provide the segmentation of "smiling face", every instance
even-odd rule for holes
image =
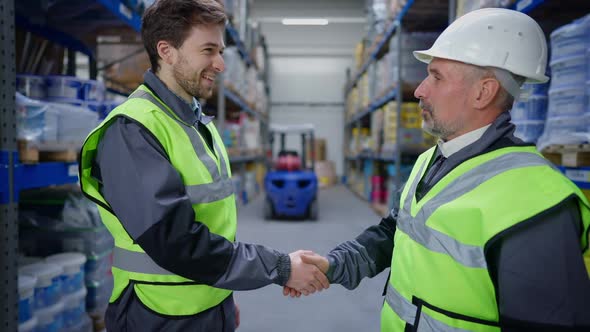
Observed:
[[[466,65],[458,62],[444,59],[434,58],[430,63],[428,67],[428,75],[416,89],[414,94],[416,98],[420,99],[420,106],[422,110],[423,128],[425,131],[446,141],[462,135],[470,130],[471,118],[472,113],[468,103],[471,90],[471,82]]]
[[[215,84],[216,75],[224,71],[224,61],[222,56],[225,46],[223,40],[223,35],[224,27],[219,25],[205,25],[192,28],[187,38],[179,48],[174,50],[175,55],[171,64],[172,76],[177,86],[173,91],[185,99],[193,97],[202,98],[207,98],[211,97]]]

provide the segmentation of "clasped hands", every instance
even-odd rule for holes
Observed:
[[[321,290],[329,288],[330,283],[326,276],[330,264],[326,258],[311,251],[305,250],[300,250],[289,254],[291,261],[291,274],[289,279],[283,289],[284,296],[299,297],[303,294],[307,296]]]

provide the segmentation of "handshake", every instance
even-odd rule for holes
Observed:
[[[330,283],[326,275],[328,271],[329,265],[328,259],[311,251],[304,250],[300,250],[289,254],[291,262],[291,272],[290,277],[283,289],[283,296],[300,297],[302,294],[307,296],[321,290],[329,288]]]

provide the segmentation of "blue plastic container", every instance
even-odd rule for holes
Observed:
[[[35,297],[34,304],[35,310],[44,309],[57,303],[58,303],[62,295],[61,291],[60,276],[64,270],[59,265],[39,262],[41,263],[36,263],[19,268],[19,275],[21,274],[36,277],[37,281],[35,286],[34,297]]]
[[[548,108],[548,97],[545,95],[532,95],[525,101],[519,101],[514,104],[512,110],[510,111],[512,120],[516,122],[517,121],[532,121],[545,120],[547,116]]]
[[[18,332],[36,332],[37,322],[38,322],[36,317],[32,317],[32,318],[25,322],[21,323],[19,323],[18,330]]]
[[[544,130],[545,121],[524,121],[516,122],[515,120],[514,124],[516,125],[516,130],[514,134],[517,137],[521,139],[525,142],[531,143],[535,143],[542,134]]]
[[[566,56],[576,54],[583,54],[589,45],[588,33],[590,25],[590,16],[587,16],[572,23],[563,26],[553,31],[550,36],[550,42],[552,54],[550,58],[557,59]]]
[[[558,88],[553,88],[549,91],[548,110],[548,117],[574,116],[578,116],[583,114],[586,110],[586,104],[585,87],[584,85],[562,87]]]
[[[75,77],[69,76],[46,76],[47,98],[50,99],[58,98],[73,99],[79,99],[83,100],[84,90],[83,91],[84,84],[84,80]]]
[[[106,117],[111,111],[117,107],[122,103],[121,101],[111,100],[106,100],[102,103],[104,104],[103,113],[102,115],[101,113],[101,119]]]
[[[101,282],[95,281],[86,283],[88,293],[86,297],[86,307],[89,312],[99,309],[101,309],[107,306],[114,286],[114,280],[112,276],[105,278]]]
[[[18,74],[16,77],[16,90],[20,93],[30,98],[35,99],[44,99],[46,96],[46,84],[44,76],[34,75],[28,75]]]
[[[64,297],[63,323],[63,327],[66,328],[77,326],[83,323],[83,318],[86,313],[86,298],[87,292],[86,288],[83,288],[78,291],[72,294],[70,294]]]
[[[104,99],[106,90],[103,82],[98,81],[94,80],[84,80],[83,83],[81,95],[81,99],[87,101],[102,102]]]
[[[76,293],[84,289],[84,271],[83,267],[86,261],[86,256],[80,253],[69,252],[71,253],[62,253],[53,255],[46,258],[46,262],[56,264],[63,268],[63,272],[60,276],[62,291],[63,295]]]
[[[587,79],[586,75],[588,70],[587,65],[586,52],[575,55],[561,58],[551,61],[550,65],[552,70],[551,81],[551,89],[564,86],[583,86]]]
[[[62,331],[63,332],[93,332],[93,322],[91,318],[85,313],[82,316],[80,324],[69,327],[65,327]]]
[[[111,249],[103,253],[98,255],[91,255],[87,256],[87,260],[84,267],[85,275],[86,283],[94,281],[101,282],[106,278],[111,275],[112,259],[112,254],[113,250]]]
[[[18,275],[18,284],[19,302],[18,306],[19,314],[19,323],[25,323],[33,318],[34,308],[34,293],[35,287],[37,280],[35,277],[24,275]]]
[[[39,310],[34,314],[38,320],[37,326],[35,332],[61,332],[63,328],[63,317],[64,303],[61,301],[51,306],[41,310]]]

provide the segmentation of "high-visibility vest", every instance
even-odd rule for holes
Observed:
[[[389,281],[381,314],[381,331],[404,331],[407,322],[417,331],[500,331],[498,306],[494,286],[488,270],[485,250],[499,234],[545,211],[572,196],[577,196],[584,228],[580,241],[580,252],[588,255],[588,229],[590,222],[590,211],[588,201],[578,188],[557,170],[532,147],[507,147],[478,156],[462,163],[444,177],[417,203],[415,196],[416,189],[436,149],[430,149],[419,157],[401,195]]]
[[[100,192],[98,182],[91,174],[98,145],[109,124],[118,117],[127,117],[139,123],[159,141],[172,165],[180,174],[196,215],[201,223],[205,224],[212,233],[222,236],[231,242],[235,240],[237,218],[235,198],[228,157],[221,138],[212,122],[206,125],[212,136],[215,153],[209,148],[201,135],[193,125],[182,121],[174,112],[144,86],[140,86],[127,101],[112,111],[106,118],[87,138],[82,148],[80,168],[80,181],[82,189],[86,196],[97,203],[102,220],[114,238],[115,244],[112,273],[114,278],[114,288],[110,299],[111,303],[117,300],[128,285],[133,281],[135,293],[142,303],[155,312],[166,315],[179,316],[193,315],[217,305],[231,295],[231,291],[200,284],[166,270],[155,263],[129,235]]]

